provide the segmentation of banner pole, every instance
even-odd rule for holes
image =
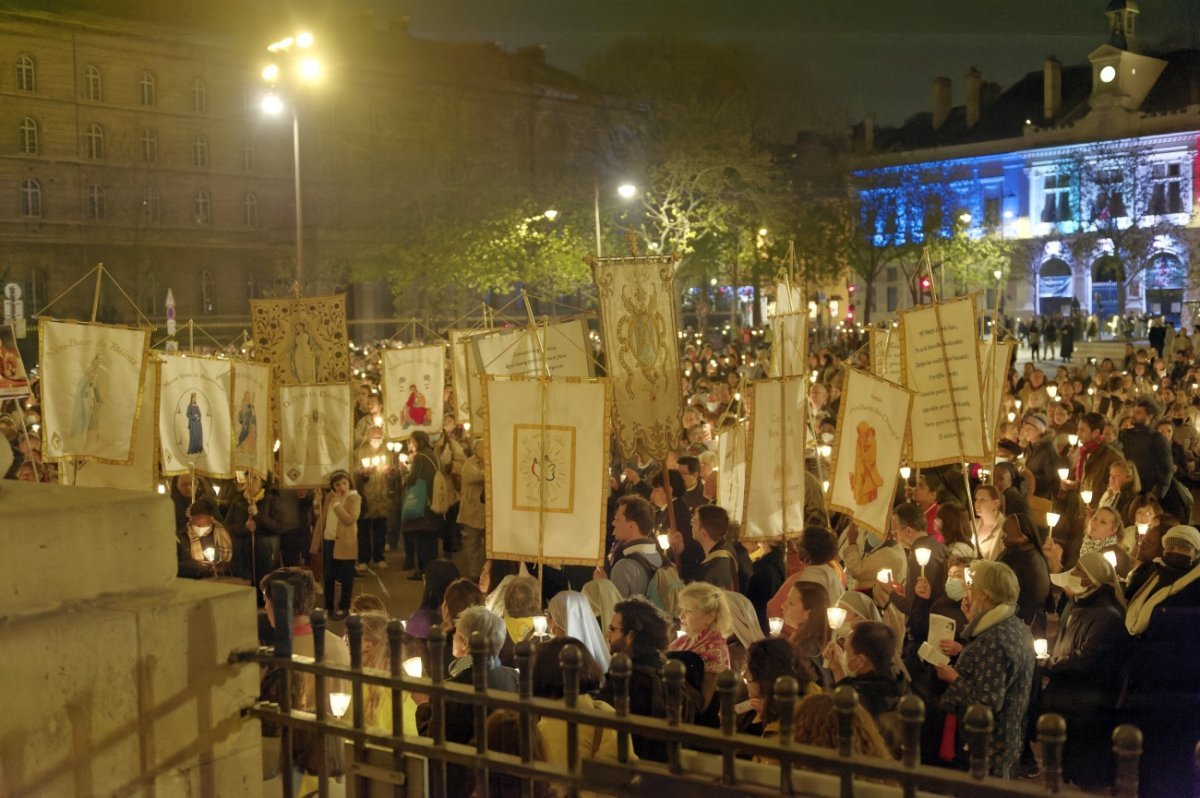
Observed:
[[[100,297],[102,280],[104,272],[104,267],[103,263],[99,263],[96,268],[96,282],[94,290],[93,300],[90,319],[91,323],[95,323],[97,319]]]

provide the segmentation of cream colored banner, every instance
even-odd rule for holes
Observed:
[[[984,381],[984,409],[990,432],[987,443],[989,453],[994,449],[999,433],[999,428],[1002,421],[1002,405],[1005,387],[1008,378],[1009,366],[1016,345],[1016,341],[1004,341],[994,345],[990,338],[988,343],[979,345],[979,354]]]
[[[805,301],[803,285],[798,285],[786,279],[776,283],[776,298],[774,311],[775,315],[795,313],[807,313],[807,305]]]
[[[25,370],[17,343],[13,324],[0,324],[0,399],[5,398],[23,397],[31,393],[28,375]]]
[[[274,440],[270,422],[270,414],[265,412],[270,406],[270,369],[267,365],[232,360],[234,411],[232,431],[233,468],[251,471],[260,475],[271,473]]]
[[[589,346],[586,323],[582,318],[568,321],[537,326],[536,331],[528,328],[504,328],[472,335],[471,344],[479,373],[485,375],[535,378],[543,376],[542,348],[544,344],[548,376],[555,378],[590,378],[594,376],[589,357]]]
[[[886,537],[892,509],[913,395],[903,387],[856,369],[849,369],[840,405],[836,437],[830,471],[832,475],[828,506],[850,515],[857,523]]]
[[[300,385],[338,383],[349,379],[349,355],[344,295],[300,299],[254,300],[250,301],[256,360],[271,364],[273,382],[277,385]]]
[[[982,415],[982,380],[977,346],[975,297],[971,296],[901,311],[900,328],[904,385],[915,394],[910,421],[911,465],[923,467],[963,461],[981,461],[987,452]]]
[[[451,365],[451,372],[454,400],[452,411],[459,422],[467,422],[477,427],[472,409],[472,384],[468,378],[468,367],[473,357],[470,344],[467,338],[473,331],[461,330],[449,330]],[[482,427],[478,428],[482,434]]]
[[[444,412],[445,346],[440,344],[431,346],[416,346],[382,350],[382,370],[385,436],[389,439],[407,439],[416,429],[431,433],[441,431]]]
[[[187,355],[163,354],[159,371],[158,410],[158,424],[162,469],[166,476],[194,471],[209,476],[224,478],[232,476],[231,457],[231,422],[230,401],[232,373],[230,360]]]
[[[79,458],[126,465],[133,460],[135,425],[139,412],[153,413],[152,407],[142,408],[139,400],[148,357],[150,330],[42,319],[40,323],[44,457],[49,460]]]
[[[773,339],[771,354],[772,375],[776,377],[802,376],[808,374],[807,355],[808,316],[804,313],[792,313],[780,314],[776,313],[771,320]]]
[[[871,370],[873,374],[885,380],[899,384],[903,383],[903,373],[901,361],[900,335],[897,327],[890,325],[885,329],[880,329],[874,326],[869,328],[869,338]]]
[[[805,411],[807,381],[802,378],[781,378],[755,382],[751,386],[750,427],[746,469],[745,516],[742,520],[743,539],[777,539],[783,536],[800,534],[805,524]]]
[[[350,384],[312,386],[284,386],[279,389],[279,401],[281,416],[281,474],[283,487],[320,487],[326,485],[329,475],[337,469],[349,470],[352,447],[352,392]]]
[[[608,380],[532,380],[487,377],[483,386],[488,418],[486,467],[487,489],[487,556],[502,559],[538,559],[557,564],[596,564],[604,557],[610,393]]]
[[[148,492],[157,489],[158,475],[155,441],[155,433],[158,419],[154,409],[158,382],[158,363],[150,358],[144,375],[140,393],[140,400],[143,411],[138,416],[134,438],[133,459],[128,465],[117,465],[94,461],[62,464],[58,470],[59,483],[79,487],[99,487]]]
[[[674,285],[675,257],[631,258],[596,259],[592,265],[599,300],[607,370],[612,381],[615,404],[614,424],[619,448],[623,457],[662,460],[677,442],[682,416],[676,308],[679,297]]]
[[[717,495],[716,503],[727,511],[732,520],[740,522],[744,514],[747,435],[747,422],[739,422],[733,426],[722,431],[718,436],[717,442],[718,464]]]

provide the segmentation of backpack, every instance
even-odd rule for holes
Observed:
[[[638,563],[648,571],[649,579],[646,589],[646,598],[654,605],[672,618],[676,617],[676,612],[679,592],[683,589],[684,584],[673,565],[667,564],[657,567],[643,555],[637,554],[631,554],[626,557]]]

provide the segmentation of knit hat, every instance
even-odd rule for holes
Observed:
[[[1193,526],[1187,525],[1176,525],[1169,529],[1162,537],[1162,544],[1164,547],[1172,540],[1188,545],[1195,550],[1200,551],[1200,530]]]
[[[1022,423],[1032,426],[1038,430],[1039,434],[1044,434],[1048,427],[1048,422],[1046,418],[1043,414],[1034,412],[1025,416]]]

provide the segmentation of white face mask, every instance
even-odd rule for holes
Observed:
[[[835,437],[833,433],[829,432],[821,432],[821,438],[822,442],[827,444],[832,443]]]
[[[207,535],[212,531],[213,527],[210,525],[206,526],[194,526],[193,528],[196,533],[198,537],[203,537]]]
[[[719,410],[720,406],[720,402],[706,402],[705,405],[709,412],[715,413]]]
[[[1074,594],[1080,593],[1084,591],[1084,587],[1082,582],[1082,578],[1070,572],[1051,574],[1050,579],[1053,584]]]

